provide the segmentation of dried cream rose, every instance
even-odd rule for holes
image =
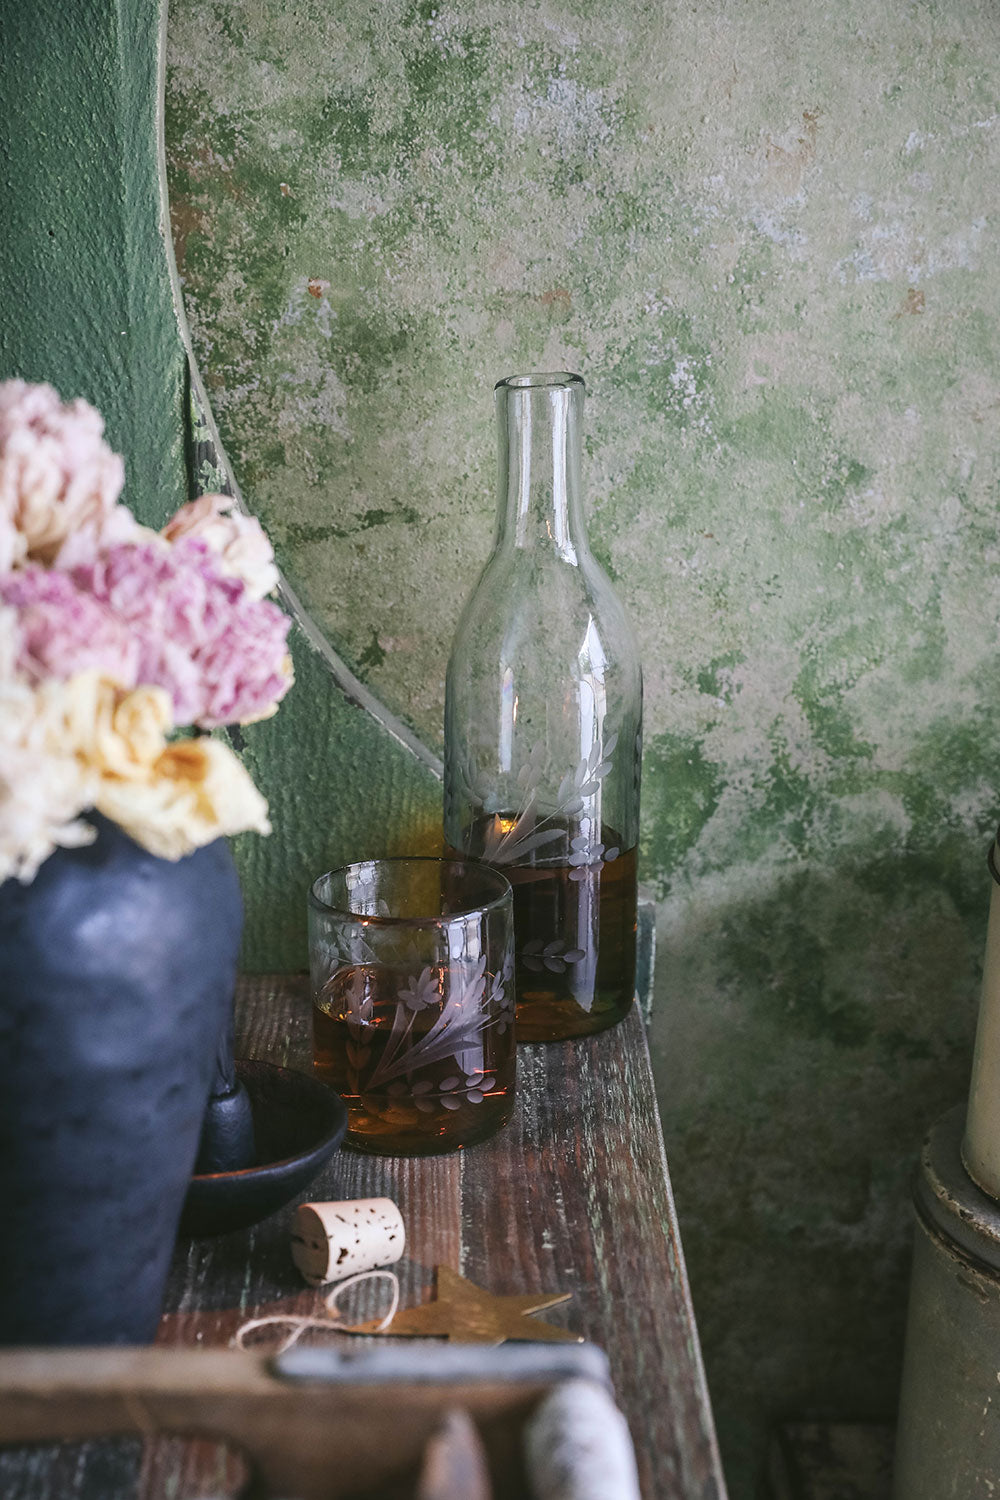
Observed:
[[[144,686],[127,692],[97,671],[84,671],[62,682],[52,681],[41,684],[36,691],[40,704],[46,705],[45,752],[51,755],[72,755],[96,777],[149,778],[156,760],[167,746],[166,733],[172,726],[169,695],[159,688]]]
[[[41,864],[57,847],[72,847],[92,842],[96,831],[79,818],[80,812],[93,805],[98,776],[94,768],[75,754],[66,730],[73,713],[67,713],[67,683],[48,683],[38,688],[8,679],[0,682],[0,882],[12,876],[30,883]]]
[[[0,605],[0,682],[9,682],[16,678],[18,657],[21,649],[22,638],[17,611],[4,605]]]
[[[155,765],[167,747],[166,735],[172,727],[170,694],[158,687],[142,686],[123,695],[108,679],[102,679],[95,691],[93,705],[79,727],[75,742],[104,778],[111,776],[125,780],[148,780],[154,773]]]
[[[164,739],[171,726],[170,696],[162,689],[144,686],[124,694],[103,678],[93,690],[93,701],[85,707],[80,698],[80,718],[69,731],[79,750],[99,775],[94,805],[152,854],[174,860],[221,836],[246,831],[270,832],[266,803],[235,754],[222,743],[206,737],[169,743]]]
[[[170,744],[153,764],[149,779],[102,778],[95,805],[143,847],[159,857],[175,860],[220,836],[251,830],[268,834],[267,805],[235,754],[220,742],[207,737]]]
[[[155,856],[176,859],[223,835],[252,830],[268,834],[267,805],[236,756],[223,743],[207,738],[167,742],[171,721],[169,694],[149,685],[126,692],[94,670],[36,686],[0,679],[0,882],[12,875],[27,883],[56,847],[91,843],[96,833],[79,815],[95,807]],[[0,615],[0,647],[4,622]]]
[[[270,542],[257,519],[238,511],[232,497],[220,494],[204,494],[182,507],[164,528],[162,534],[170,542],[190,538],[203,541],[220,560],[225,572],[242,580],[250,598],[260,601],[277,587],[278,575]]]
[[[0,383],[0,569],[6,572],[30,559],[49,565],[56,561],[69,538],[77,549],[85,541],[90,551],[113,540],[123,540],[138,528],[130,510],[117,503],[124,479],[123,461],[103,439],[104,423],[99,413],[82,398],[64,404],[53,387],[14,379]]]

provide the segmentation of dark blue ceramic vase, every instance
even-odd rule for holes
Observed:
[[[227,846],[222,839],[174,863],[152,856],[101,816],[89,815],[99,834],[92,846],[54,852],[26,887],[11,879],[0,887],[0,1344],[148,1343],[155,1333],[180,1212],[192,1171],[221,1032],[231,1011],[242,919],[239,884]]]

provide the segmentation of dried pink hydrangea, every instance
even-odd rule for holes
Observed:
[[[242,580],[251,599],[262,599],[276,588],[278,581],[272,546],[258,520],[238,510],[232,497],[220,494],[203,494],[180,509],[163,530],[163,537],[172,542],[192,537],[204,541],[219,558],[224,572]]]
[[[103,440],[104,423],[99,413],[82,398],[63,404],[52,386],[13,380],[0,383],[0,574],[29,561],[55,563],[68,536],[88,536],[96,547],[106,537],[119,539],[138,528],[129,510],[117,503],[124,479],[123,462]]]
[[[226,575],[205,541],[184,538],[171,546],[160,541],[115,546],[92,562],[72,569],[73,580],[105,605],[128,628],[138,644],[137,682],[163,687],[172,698],[175,722],[210,728],[235,721],[247,722],[270,715],[291,684],[286,642],[290,621],[274,603],[250,598],[241,580]]]
[[[173,723],[210,727],[268,716],[292,683],[285,615],[262,597],[278,582],[271,547],[257,521],[233,510],[225,496],[207,496],[182,509],[161,536],[140,526],[120,500],[123,463],[104,442],[101,415],[81,399],[64,404],[52,387],[15,380],[0,384],[0,883],[11,874],[28,881],[53,848],[89,841],[94,833],[81,816],[89,806],[105,812],[148,849],[164,858],[176,858],[221,835],[251,828],[268,833],[266,805],[236,756],[214,738],[167,740]]]
[[[140,646],[127,627],[102,603],[80,588],[68,574],[30,564],[0,579],[0,599],[16,613],[19,640],[15,664],[17,672],[29,681],[64,680],[80,672],[94,669],[126,689],[135,686]]]

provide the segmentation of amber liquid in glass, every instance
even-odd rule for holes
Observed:
[[[620,850],[614,830],[604,826],[600,848],[613,857],[582,853],[571,863],[497,864],[512,884],[514,900],[516,1017],[518,1041],[547,1041],[592,1034],[616,1024],[628,1013],[634,997],[636,946],[637,867],[636,849]],[[467,856],[478,857],[485,843],[485,829],[496,821],[492,817],[470,830],[464,842]]]
[[[514,1106],[515,1062],[513,1014],[497,997],[499,977],[484,973],[479,996],[457,980],[449,967],[435,965],[413,976],[383,964],[346,967],[335,974],[313,1004],[314,1061],[315,1071],[341,1095],[349,1112],[348,1144],[383,1154],[424,1155],[457,1149],[488,1137],[508,1121]]]

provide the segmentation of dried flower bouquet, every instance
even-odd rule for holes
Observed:
[[[236,511],[226,495],[204,495],[182,508],[159,534],[140,525],[119,499],[124,479],[123,461],[106,445],[100,413],[80,398],[64,405],[52,387],[15,380],[0,384],[0,881],[12,876],[28,883],[54,848],[89,843],[96,835],[85,814],[95,808],[156,856],[174,860],[226,833],[269,830],[266,803],[231,748],[206,734],[178,738],[176,731],[251,722],[271,715],[293,681],[287,646],[289,619],[267,596],[278,583],[272,550],[259,522]]]

